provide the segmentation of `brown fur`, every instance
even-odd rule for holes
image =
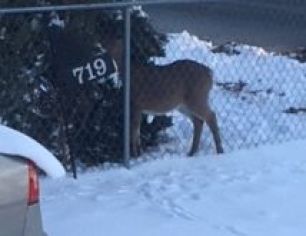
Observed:
[[[131,67],[131,140],[132,148],[131,146],[132,155],[136,156],[140,154],[140,126],[142,113],[157,114],[163,114],[172,110],[177,109],[189,117],[192,121],[194,127],[193,140],[189,155],[192,156],[198,149],[204,121],[207,123],[212,133],[216,147],[217,153],[223,153],[223,149],[216,117],[215,113],[211,109],[209,105],[209,93],[213,84],[212,71],[206,66],[190,60],[180,60],[164,66],[136,64]],[[121,54],[120,45],[114,45],[113,49],[109,50],[110,54],[114,57],[117,62],[121,62]],[[121,66],[119,63],[119,71],[121,71]]]

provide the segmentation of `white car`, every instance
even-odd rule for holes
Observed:
[[[43,230],[39,199],[40,194],[39,187],[38,167],[51,177],[61,177],[65,175],[65,171],[63,167],[50,152],[37,142],[31,138],[13,129],[0,125],[0,236],[42,236],[46,235]]]

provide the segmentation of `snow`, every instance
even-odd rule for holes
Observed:
[[[20,132],[6,126],[0,125],[0,153],[5,154],[21,156],[33,161],[34,163],[48,175],[53,178],[57,178],[65,176],[65,171],[63,167],[57,159],[44,147],[36,141],[28,136]]]
[[[181,236],[191,235],[196,236],[210,235],[219,236],[269,236],[273,235],[284,236],[292,235],[297,236],[306,236],[306,212],[305,203],[306,191],[305,187],[306,173],[306,139],[275,146],[266,146],[251,150],[243,150],[229,154],[218,156],[211,155],[188,158],[184,155],[168,155],[158,159],[139,163],[135,162],[130,170],[119,167],[104,168],[88,170],[80,175],[77,181],[69,178],[52,181],[45,178],[42,182],[42,199],[43,221],[46,232],[53,236],[73,235],[78,236],[98,236],[102,235],[115,236],[121,235],[152,236],[174,235]]]
[[[294,60],[267,52],[263,49],[246,45],[238,45],[234,48],[241,53],[233,56],[222,53],[212,53],[213,45],[209,42],[202,41],[186,32],[170,35],[170,41],[166,46],[166,58],[152,58],[157,64],[166,64],[178,59],[187,58],[209,65],[213,69],[215,82],[246,82],[247,86],[237,94],[214,85],[211,100],[218,115],[222,136],[227,153],[219,156],[212,154],[213,148],[209,136],[203,134],[200,152],[193,158],[186,157],[192,129],[187,119],[174,111],[174,126],[167,132],[173,140],[151,153],[131,162],[131,170],[114,165],[106,165],[100,168],[90,169],[80,174],[77,181],[71,178],[54,181],[42,179],[42,206],[44,227],[51,236],[72,235],[76,236],[125,235],[157,236],[169,235],[184,236],[188,235],[239,236],[268,236],[272,235],[285,236],[291,235],[298,236],[306,235],[305,181],[306,177],[306,135],[303,131],[306,127],[306,115],[289,116],[281,112],[289,106],[305,105],[306,72],[305,65]],[[286,133],[292,139],[298,140],[277,145],[261,146],[256,149],[245,149],[264,143],[273,143],[287,139]],[[239,151],[228,152],[242,147],[246,148]],[[251,91],[262,90],[254,96]],[[266,89],[271,89],[272,93],[265,93]]]
[[[211,42],[201,40],[185,31],[181,33],[169,34],[169,42],[165,47],[166,57],[151,59],[158,64],[166,64],[181,59],[190,59],[209,66],[213,71],[215,84],[210,97],[212,107],[216,112],[219,122],[222,137],[226,151],[230,151],[258,146],[264,144],[268,144],[306,138],[306,114],[291,115],[283,112],[291,107],[306,107],[306,63],[301,63],[294,59],[266,51],[259,47],[244,45],[232,46],[234,50],[240,54],[230,55],[223,53],[212,53],[214,46]],[[174,112],[174,126],[169,132],[175,143],[164,147],[176,153],[187,152],[192,130],[191,124],[181,114]],[[241,90],[235,91],[226,90],[217,84],[228,83],[241,83],[247,84]],[[213,147],[210,136],[204,135],[208,137],[202,140],[202,149],[207,149],[206,153],[212,153]]]
[[[61,28],[64,28],[65,27],[65,23],[63,19],[62,21],[59,16],[57,14],[53,14],[53,18],[51,20],[49,24],[50,28],[52,26],[57,26]]]
[[[199,153],[193,158],[186,158],[192,130],[190,123],[186,118],[177,112],[173,112],[175,125],[167,131],[171,141],[141,158],[131,162],[131,169],[126,169],[120,166],[106,164],[102,167],[87,170],[79,174],[79,179],[65,178],[54,180],[43,178],[41,184],[42,196],[41,203],[44,227],[48,234],[54,236],[72,235],[77,236],[123,235],[148,236],[188,235],[197,236],[209,235],[218,236],[289,236],[306,236],[306,210],[305,206],[306,190],[306,118],[305,114],[293,115],[284,114],[284,110],[290,107],[306,107],[306,65],[295,60],[266,51],[261,48],[245,45],[232,46],[240,54],[232,55],[211,52],[214,46],[211,42],[202,41],[186,32],[179,34],[171,34],[169,43],[165,47],[167,57],[161,58],[152,58],[157,64],[166,64],[179,59],[192,59],[213,68],[215,84],[211,97],[212,104],[217,114],[226,154],[216,156],[210,135],[203,134]],[[51,153],[35,141],[23,134],[4,126],[0,126],[0,152],[21,155],[31,159],[48,174],[54,177],[65,176],[64,169]],[[217,83],[236,83],[245,82],[246,86],[235,92],[223,89]],[[289,139],[298,140],[275,145],[270,144]],[[271,143],[268,145],[249,149],[264,143]]]

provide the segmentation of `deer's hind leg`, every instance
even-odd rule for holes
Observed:
[[[210,110],[206,113],[205,120],[209,127],[213,135],[214,140],[216,148],[217,153],[224,153],[224,152],[220,135],[219,127],[217,122],[217,118],[215,112]]]
[[[217,122],[217,118],[215,112],[211,110],[210,106],[207,104],[189,104],[189,108],[194,115],[195,116],[199,119],[206,122],[211,132],[212,133],[216,148],[217,153],[222,153],[224,152],[220,135],[219,127]]]
[[[188,107],[184,106],[180,106],[179,109],[180,112],[186,116],[192,121],[193,125],[193,138],[192,143],[188,156],[192,156],[198,151],[199,147],[200,140],[203,128],[203,125],[204,121],[193,114],[193,113]]]
[[[193,125],[193,139],[191,148],[188,154],[188,156],[192,156],[198,151],[199,147],[200,140],[203,128],[203,120],[200,119],[195,116],[192,116],[191,118]]]

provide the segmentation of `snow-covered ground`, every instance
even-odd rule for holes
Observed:
[[[219,156],[208,155],[189,159],[184,156],[169,156],[161,160],[154,160],[136,164],[129,170],[117,167],[104,170],[102,169],[89,170],[79,176],[77,182],[71,178],[57,180],[43,179],[42,184],[42,205],[44,225],[47,232],[52,236],[72,235],[77,236],[98,236],[102,235],[115,236],[127,235],[140,236],[167,236],[172,235],[181,236],[196,235],[231,236],[269,236],[273,235],[284,236],[306,236],[306,209],[305,205],[306,193],[306,140],[275,146],[267,146],[248,151],[244,150]]]
[[[133,162],[130,170],[117,166],[88,170],[80,175],[77,181],[70,178],[56,180],[42,179],[42,206],[45,229],[52,236],[72,235],[77,236],[98,236],[102,235],[115,236],[127,235],[140,236],[199,235],[226,236],[290,236],[306,236],[306,209],[305,205],[306,193],[306,118],[305,114],[289,115],[282,112],[290,107],[306,107],[306,65],[292,59],[267,52],[260,48],[241,45],[233,47],[240,54],[230,55],[222,53],[212,53],[213,45],[186,33],[170,35],[170,41],[166,48],[167,58],[154,58],[158,64],[165,64],[180,58],[189,58],[210,66],[214,71],[216,83],[211,96],[212,103],[218,115],[224,144],[227,151],[290,139],[302,140],[275,146],[265,146],[257,149],[237,151],[218,156],[212,154],[214,149],[208,131],[202,136],[201,151],[192,160],[186,157],[192,129],[189,121],[178,113],[174,113],[174,126],[167,131],[172,141],[139,160]],[[222,87],[225,83],[246,83],[236,91]]]

